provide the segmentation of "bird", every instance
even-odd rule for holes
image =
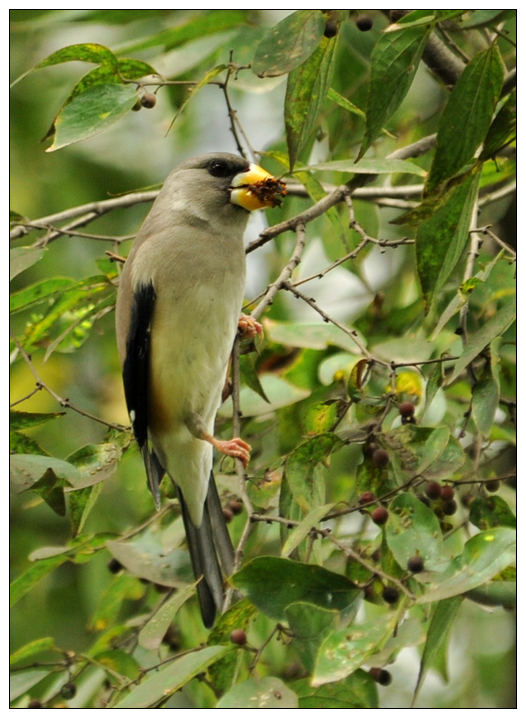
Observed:
[[[179,500],[193,571],[198,582],[197,591],[203,623],[209,629],[224,606],[224,577],[232,574],[235,556],[212,471],[214,446],[220,453],[240,459],[246,469],[250,458],[250,445],[239,437],[221,441],[214,436],[215,417],[222,400],[234,340],[239,326],[248,337],[262,332],[260,324],[240,313],[245,289],[245,258],[243,236],[251,210],[280,204],[280,196],[286,194],[285,184],[258,166],[235,154],[210,152],[184,161],[170,173],[137,235],[120,275],[116,306],[116,338],[122,369],[125,399],[133,431],[143,458],[149,487],[158,510],[161,502],[160,485],[165,473],[173,480]]]

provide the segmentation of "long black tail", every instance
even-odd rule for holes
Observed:
[[[217,612],[221,612],[224,598],[223,581],[223,575],[229,576],[233,572],[234,558],[234,551],[225,520],[213,474],[211,473],[201,526],[195,527],[190,517],[182,493],[177,486],[178,493],[193,570],[196,578],[202,577],[197,586],[198,596],[204,625],[208,628],[212,627]]]

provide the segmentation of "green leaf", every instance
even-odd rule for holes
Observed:
[[[123,44],[116,49],[119,54],[139,51],[155,47],[163,46],[164,51],[166,52],[192,40],[222,32],[231,28],[246,24],[246,10],[210,10],[207,15],[192,17],[188,22],[170,27],[157,34],[149,35],[143,39],[136,40]]]
[[[261,397],[266,403],[271,403],[266,395],[258,375],[256,371],[254,361],[250,355],[240,355],[240,374],[242,383],[249,387],[253,391]]]
[[[106,443],[98,444],[88,444],[83,446],[68,456],[66,459],[71,465],[76,466],[79,471],[80,478],[74,482],[74,488],[79,489],[94,485],[109,478],[114,473],[122,455],[121,448],[114,443]]]
[[[79,61],[111,66],[117,66],[117,57],[107,47],[94,43],[87,44],[78,44],[65,47],[53,53],[14,81],[11,86],[13,86],[29,74],[39,69],[72,61]]]
[[[331,503],[320,506],[312,510],[289,535],[283,546],[281,553],[281,557],[288,557],[294,550],[308,535],[313,527],[317,525],[326,514],[328,514],[335,504]]]
[[[368,174],[381,174],[402,173],[419,175],[423,177],[427,175],[426,171],[412,162],[405,160],[375,158],[371,159],[363,159],[355,163],[353,159],[324,162],[299,168],[295,172],[321,170],[349,173]]]
[[[328,634],[333,632],[338,626],[340,615],[337,610],[329,610],[304,602],[292,603],[285,610],[286,618],[290,628],[294,635],[294,645],[300,661],[309,673],[313,673],[319,646]]]
[[[515,561],[515,550],[516,532],[510,528],[500,527],[479,533],[467,541],[461,555],[454,559],[446,570],[434,579],[428,587],[428,591],[417,599],[417,603],[427,603],[462,594],[487,582],[505,568]]]
[[[425,396],[425,404],[421,415],[424,416],[431,405],[438,391],[442,387],[444,380],[444,367],[442,362],[435,363],[435,365],[426,383]]]
[[[33,265],[41,259],[46,251],[46,248],[30,247],[18,247],[10,250],[9,255],[10,281],[11,280],[26,269]]]
[[[379,704],[377,684],[365,670],[359,669],[345,678],[334,683],[329,683],[315,688],[310,685],[310,680],[306,678],[291,684],[298,697],[300,709],[363,708],[378,708]]]
[[[320,648],[313,677],[310,683],[315,687],[342,680],[351,674],[383,647],[395,629],[399,618],[398,613],[394,611],[382,615],[378,615],[374,619],[361,624],[354,624],[340,631],[334,632],[325,639]]]
[[[391,454],[399,457],[404,472],[415,475],[427,452],[426,443],[435,430],[431,428],[408,424],[396,428],[384,435],[384,441]],[[425,471],[426,479],[441,479],[448,478],[465,463],[465,457],[462,447],[454,437],[450,436],[449,440],[444,450]]]
[[[245,709],[254,709],[258,708],[269,709],[275,708],[288,709],[298,708],[298,700],[296,694],[292,691],[279,679],[274,677],[251,678],[236,685],[225,695],[221,698],[216,707],[222,709],[228,708]]]
[[[504,68],[497,44],[492,44],[489,48],[478,53],[465,68],[453,89],[439,123],[435,155],[425,189],[426,195],[444,181],[458,173],[466,165],[474,159],[476,150],[484,140],[490,127],[494,111],[501,92],[504,78]]]
[[[320,114],[325,104],[326,97],[330,86],[334,69],[334,60],[336,45],[335,39],[329,39],[324,37],[309,59],[289,74],[285,103],[285,121],[290,167],[291,172],[297,159],[317,125]]]
[[[252,65],[252,71],[260,77],[274,77],[291,72],[309,58],[316,49],[324,33],[325,21],[320,10],[299,10],[286,17],[271,29],[265,36],[256,49]]]
[[[97,631],[105,630],[114,623],[122,609],[124,599],[139,599],[144,596],[145,588],[135,577],[123,573],[114,577],[112,581],[102,595],[96,610],[91,621],[90,630]]]
[[[469,237],[468,233],[480,178],[479,172],[469,172],[445,194],[438,193],[434,214],[420,223],[416,237],[416,252],[418,273],[424,296],[426,311],[430,309],[460,258]]]
[[[493,581],[466,592],[465,597],[481,605],[488,606],[501,606],[508,609],[515,607],[517,602],[517,585],[515,581]]]
[[[426,570],[435,569],[442,561],[443,544],[439,521],[434,512],[412,494],[405,493],[397,496],[391,503],[389,507],[389,520],[386,525],[385,532],[387,544],[401,568],[406,569],[409,558],[418,555],[422,557]]]
[[[362,157],[399,107],[410,88],[431,31],[431,26],[419,26],[421,25],[386,32],[379,38],[371,57],[371,78],[367,103],[365,132],[358,158]]]
[[[494,376],[490,374],[485,378],[481,379],[473,388],[472,395],[472,417],[478,429],[483,436],[489,436],[499,404],[500,394],[500,388],[499,383]]]
[[[25,429],[39,425],[56,418],[63,416],[67,412],[43,413],[34,413],[14,411],[10,411],[10,416],[9,423],[10,431],[16,431]]]
[[[11,295],[10,300],[10,312],[15,313],[19,311],[26,310],[44,301],[49,301],[55,299],[76,284],[73,279],[62,277],[55,277],[51,279],[47,279],[25,288],[22,290]]]
[[[45,151],[50,152],[96,135],[106,130],[129,112],[137,100],[136,88],[131,84],[122,85],[113,83],[94,85],[72,99],[59,113],[55,120],[55,132],[53,145]]]
[[[273,499],[280,490],[282,482],[281,474],[274,472],[268,472],[263,478],[257,481],[249,481],[246,485],[246,489],[249,497],[252,503],[259,508],[266,509],[269,507]]]
[[[66,513],[66,508],[64,492],[64,488],[70,485],[66,479],[57,477],[52,468],[48,468],[42,477],[31,486],[31,490],[38,494],[50,507],[56,513],[61,517],[64,517]]]
[[[427,638],[422,657],[418,679],[413,698],[412,704],[413,707],[428,669],[433,666],[441,650],[447,641],[452,624],[462,602],[462,597],[458,596],[440,601],[435,606],[427,634]]]
[[[305,431],[308,436],[329,432],[334,425],[338,417],[338,413],[339,403],[334,402],[323,402],[310,405],[303,419],[303,423]]]
[[[69,510],[71,530],[74,537],[78,536],[82,530],[89,514],[94,506],[103,486],[102,482],[97,484],[73,491],[69,493]]]
[[[478,283],[486,282],[493,269],[506,253],[502,249],[495,257],[469,280],[461,285],[456,294],[441,316],[431,336],[431,341],[434,341],[442,329],[451,318],[467,303],[472,292]]]
[[[359,108],[332,88],[330,88],[327,94],[328,99],[335,102],[343,108],[352,114],[356,115],[365,120],[366,115],[364,111]]]
[[[479,494],[470,506],[469,521],[481,530],[486,530],[500,526],[506,526],[512,528],[516,528],[516,518],[509,506],[500,496],[487,496]]]
[[[492,123],[485,140],[483,150],[480,156],[480,160],[483,161],[492,157],[503,147],[513,140],[516,136],[517,108],[517,99],[516,90],[513,91],[502,106]]]
[[[127,696],[116,704],[113,708],[146,708],[153,707],[173,694],[200,673],[204,672],[207,668],[233,648],[225,646],[211,646],[195,652],[190,653],[172,662],[166,667],[154,672],[150,672],[145,680],[129,692]]]
[[[14,431],[10,431],[9,440],[9,448],[10,454],[31,454],[45,456],[50,456],[36,441],[22,433]]]
[[[65,461],[53,457],[18,454],[10,457],[10,480],[12,488],[17,494],[31,488],[50,468],[58,478],[67,481],[66,485],[70,484],[74,485],[79,479],[79,473],[76,467]]]
[[[134,657],[122,650],[116,649],[112,649],[92,655],[92,660],[107,670],[110,680],[115,678],[115,674],[121,675],[123,679],[128,679],[133,682],[138,678],[141,672],[141,667]]]
[[[470,336],[466,345],[458,360],[456,361],[452,375],[448,378],[448,384],[451,384],[468,365],[474,359],[488,346],[493,339],[503,334],[515,319],[516,313],[516,306],[514,301],[507,301],[500,309],[475,332]]]
[[[197,583],[194,583],[168,597],[141,630],[139,634],[139,645],[149,650],[156,650],[160,646],[168,628],[174,617],[182,605],[194,594]]]
[[[231,645],[230,634],[235,629],[248,630],[250,621],[254,619],[257,613],[257,608],[247,599],[241,599],[226,612],[218,617],[208,637],[208,645]],[[233,683],[240,666],[240,651],[231,651],[209,668],[210,679],[216,691],[222,694],[229,690]]]
[[[335,434],[321,434],[299,445],[292,453],[287,460],[285,469],[284,478],[290,488],[294,501],[300,508],[301,512],[305,515],[325,502],[325,483],[326,469],[322,463],[327,460],[332,452],[343,446],[343,442]]]
[[[57,650],[55,644],[53,637],[45,637],[33,641],[19,649],[10,655],[10,666],[14,666],[20,663],[27,661],[40,653],[52,650]]]
[[[470,17],[461,23],[461,27],[464,29],[487,26],[492,27],[497,23],[507,18],[516,16],[516,10],[506,10],[498,9],[496,10],[475,10]]]
[[[61,564],[68,560],[68,556],[65,553],[39,561],[31,566],[28,570],[11,582],[10,591],[10,606],[14,606],[29,590],[45,576]]]
[[[427,439],[424,446],[422,458],[417,470],[416,474],[423,474],[429,466],[431,466],[444,452],[449,442],[450,436],[450,432],[448,427],[442,426],[436,428]]]
[[[161,537],[150,532],[132,541],[108,541],[107,547],[113,556],[131,573],[136,576],[158,584],[176,588],[184,587],[193,580],[187,552],[179,549],[173,549],[167,553],[161,542]]]
[[[12,701],[21,696],[47,676],[52,672],[53,668],[45,669],[38,668],[14,673],[10,676],[9,700]]]
[[[245,594],[263,613],[277,620],[285,620],[285,609],[293,603],[302,602],[310,603],[329,610],[344,610],[354,603],[360,592],[353,583],[345,577],[315,565],[310,565],[276,557],[264,556],[253,559],[238,572],[231,577],[230,582]]]

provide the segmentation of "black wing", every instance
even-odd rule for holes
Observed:
[[[160,505],[160,483],[165,472],[155,452],[149,450],[148,441],[148,383],[151,321],[155,302],[155,291],[152,283],[140,284],[133,297],[131,317],[126,345],[126,354],[123,366],[123,377],[125,396],[134,434],[139,445],[145,465],[148,479],[148,484],[158,509]]]

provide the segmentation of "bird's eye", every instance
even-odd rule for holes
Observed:
[[[229,173],[229,167],[227,163],[221,160],[215,160],[210,163],[208,170],[210,174],[215,177],[226,177]]]

